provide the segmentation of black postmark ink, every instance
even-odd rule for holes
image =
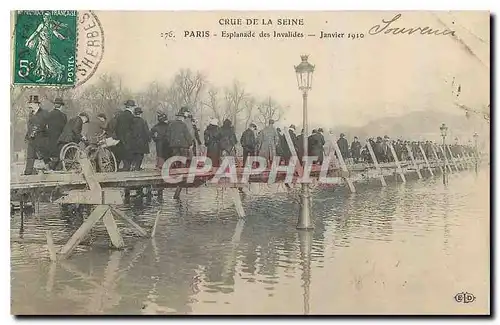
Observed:
[[[91,11],[78,11],[78,30],[79,34],[78,39],[78,53],[76,65],[76,71],[77,81],[76,86],[83,84],[93,76],[102,60],[104,53],[104,32],[100,21],[95,13]]]
[[[400,19],[402,15],[397,13],[392,19],[388,20],[382,19],[382,24],[378,24],[373,26],[369,29],[368,34],[373,35],[381,34],[402,35],[410,35],[415,34],[426,35],[443,36],[450,35],[455,36],[455,31],[448,29],[434,29],[430,27],[426,26],[422,27],[393,27],[393,23]]]

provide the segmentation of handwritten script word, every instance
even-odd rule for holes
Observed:
[[[376,35],[381,33],[388,34],[398,35],[399,34],[404,34],[411,35],[418,32],[422,35],[433,35],[437,36],[444,35],[450,35],[455,36],[455,31],[447,29],[441,30],[437,29],[433,29],[427,26],[423,27],[415,27],[411,28],[405,27],[392,27],[391,25],[396,21],[401,18],[401,14],[398,14],[390,20],[386,20],[382,19],[383,25],[375,25],[367,32],[371,35]]]
[[[470,303],[474,302],[476,298],[473,294],[466,292],[460,292],[462,293],[457,293],[454,298],[456,302],[461,303]]]

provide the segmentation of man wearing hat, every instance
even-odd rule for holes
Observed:
[[[339,148],[341,154],[344,161],[347,161],[350,155],[349,154],[349,145],[344,133],[342,133],[341,132],[340,137],[337,141],[337,144]]]
[[[260,146],[259,151],[259,156],[266,158],[269,166],[271,165],[272,161],[276,155],[277,151],[277,147],[279,144],[279,136],[275,128],[273,119],[270,119],[267,127],[263,128],[259,136],[258,141]]]
[[[92,118],[90,122],[86,126],[86,132],[89,142],[93,144],[96,144],[107,137],[107,131],[106,133],[107,125],[107,116],[103,113],[99,113],[98,115]]]
[[[351,153],[351,157],[353,158],[353,162],[356,163],[358,163],[361,157],[361,144],[359,141],[357,136],[355,136],[353,141],[351,144],[351,149],[350,147]]]
[[[169,156],[169,151],[168,142],[166,136],[167,129],[168,123],[168,118],[166,114],[162,112],[158,112],[157,117],[158,123],[151,128],[151,137],[156,145],[156,153],[157,157],[156,168],[161,170],[163,166],[164,162]]]
[[[168,141],[172,156],[183,156],[190,159],[191,155],[189,148],[190,148],[192,144],[194,139],[189,131],[188,127],[184,121],[185,118],[184,111],[181,109],[178,113],[175,120],[171,121],[168,125],[166,135]],[[176,167],[180,164],[176,163]]]
[[[204,132],[204,143],[206,147],[206,156],[210,159],[212,163],[212,167],[220,167],[220,161],[221,151],[219,143],[221,134],[220,133],[219,122],[217,118],[212,118]]]
[[[132,163],[132,149],[131,147],[133,142],[132,133],[133,135],[134,111],[136,105],[135,101],[128,99],[124,104],[124,109],[116,118],[115,134],[117,140],[120,140],[116,148],[119,158],[119,160],[123,161],[123,166],[122,170],[129,171],[131,167]]]
[[[65,105],[62,98],[58,97],[53,101],[54,109],[48,113],[48,142],[50,150],[50,154],[53,159],[54,157],[57,162],[60,154],[58,144],[58,140],[67,122],[67,115],[61,111],[62,107]],[[51,170],[56,168],[55,162],[53,161]]]
[[[82,112],[75,117],[69,120],[65,126],[58,140],[59,151],[65,144],[72,142],[79,144],[78,143],[82,141],[86,141],[86,138],[82,135],[83,125],[89,122],[90,119],[88,113]]]
[[[257,126],[253,123],[251,123],[247,129],[243,132],[241,137],[240,139],[240,143],[243,149],[243,166],[246,166],[247,157],[250,156],[254,156],[255,154],[257,142],[255,132],[257,130]]]
[[[131,170],[136,171],[141,170],[141,166],[145,155],[150,153],[149,144],[151,140],[149,127],[147,123],[141,116],[143,112],[142,108],[136,106],[134,109],[134,121],[133,119],[131,142],[130,146],[132,157],[132,161]]]
[[[26,164],[24,174],[29,175],[33,174],[34,170],[34,165],[35,159],[42,159],[49,169],[50,158],[50,154],[48,146],[47,123],[49,114],[40,107],[39,95],[30,95],[28,101],[28,107],[30,110],[27,126],[27,132],[24,140],[27,142],[27,147]]]

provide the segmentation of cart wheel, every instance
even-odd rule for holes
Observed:
[[[116,172],[117,170],[117,163],[116,159],[114,155],[109,149],[105,148],[99,148],[98,152],[97,153],[97,162],[99,169],[100,172]]]
[[[85,154],[76,143],[68,143],[62,147],[60,154],[60,158],[62,165],[63,170],[67,171],[71,171],[80,172],[81,168],[79,161],[80,156]]]

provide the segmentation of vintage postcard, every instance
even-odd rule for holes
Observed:
[[[20,10],[11,12],[11,231],[11,314],[20,315],[490,315],[490,13],[485,11],[205,11],[150,11]]]

